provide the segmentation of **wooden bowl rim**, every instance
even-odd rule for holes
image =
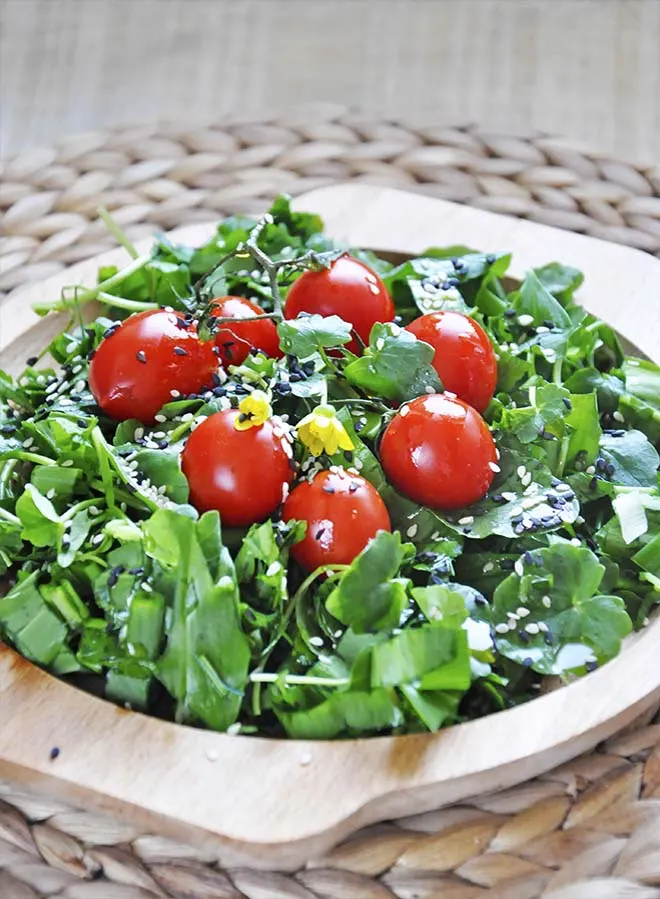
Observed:
[[[470,796],[515,785],[581,753],[626,725],[660,697],[660,669],[656,663],[660,624],[658,619],[632,641],[620,656],[589,676],[527,704],[433,734],[319,742],[237,737],[185,727],[124,710],[58,680],[0,644],[0,776],[23,781],[70,802],[107,811],[158,832],[211,847],[225,864],[248,863],[255,867],[295,867],[365,823],[427,811]],[[492,251],[511,250],[514,278],[530,267],[556,259],[583,269],[587,279],[579,298],[588,309],[598,312],[650,357],[660,359],[660,319],[651,320],[643,301],[660,289],[660,262],[636,250],[430,198],[377,187],[351,184],[317,190],[296,199],[295,207],[320,212],[331,236],[383,250],[413,254],[432,244],[465,243]],[[93,280],[98,265],[126,262],[121,248],[88,260],[0,304],[0,362],[15,367],[21,343],[38,333],[42,346],[59,322],[36,318],[29,305],[67,284]],[[185,227],[170,235],[181,242],[200,243],[213,231],[211,224]],[[52,745],[61,749],[57,760],[49,758]]]

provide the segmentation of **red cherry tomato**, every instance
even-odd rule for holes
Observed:
[[[292,453],[287,438],[270,419],[262,425],[239,431],[233,425],[240,412],[233,409],[212,414],[191,433],[182,454],[182,469],[189,483],[191,503],[200,511],[218,510],[224,525],[234,527],[247,526],[265,519],[275,511],[284,499],[293,476],[290,460]]]
[[[277,358],[282,357],[276,326],[271,319],[254,320],[221,325],[215,335],[215,343],[219,350],[220,357],[225,368],[231,365],[240,365],[246,358],[251,348],[261,349],[267,355]],[[250,318],[263,314],[264,310],[255,303],[242,297],[226,296],[213,301],[212,317]]]
[[[406,328],[419,339],[431,345],[436,350],[432,363],[446,390],[451,391],[481,413],[485,411],[494,393],[497,380],[497,362],[491,342],[482,327],[468,316],[452,311],[441,311],[423,315],[411,322]]]
[[[331,264],[330,268],[319,271],[307,271],[293,284],[286,298],[284,314],[287,319],[295,318],[302,312],[327,316],[336,315],[349,322],[364,344],[368,344],[371,330],[375,322],[388,322],[394,319],[395,311],[393,302],[381,279],[363,263],[347,255],[343,255]],[[361,346],[355,338],[346,347],[356,354],[361,352]]]
[[[199,340],[194,323],[187,321],[181,313],[163,310],[153,310],[132,315],[102,341],[90,363],[89,374],[90,389],[98,404],[106,414],[119,421],[134,418],[146,424],[153,423],[154,416],[162,406],[173,399],[173,390],[183,395],[197,393],[213,384],[212,376],[218,367],[218,359],[213,350],[213,345]]]
[[[448,510],[470,505],[484,496],[492,481],[497,460],[497,453],[494,441],[486,423],[474,409],[461,400],[440,394],[434,394],[419,397],[403,405],[388,426],[381,441],[380,458],[387,477],[397,490],[418,503],[435,508]]]
[[[294,519],[307,521],[307,531],[304,539],[292,547],[291,554],[305,570],[311,571],[322,565],[333,564],[350,564],[379,530],[391,530],[389,514],[383,501],[375,488],[363,478],[340,469],[335,471],[322,471],[315,475],[311,482],[303,481],[293,489],[282,510],[282,518],[286,521]]]

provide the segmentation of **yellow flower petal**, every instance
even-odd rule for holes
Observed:
[[[272,410],[268,396],[263,390],[255,390],[240,401],[238,408],[239,414],[236,418],[234,424],[235,429],[240,430],[246,430],[250,428],[263,425],[272,415]]]

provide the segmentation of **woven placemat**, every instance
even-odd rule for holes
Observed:
[[[624,243],[660,255],[660,167],[638,167],[546,134],[495,135],[472,126],[412,128],[401,122],[375,120],[339,107],[323,105],[264,122],[237,121],[197,128],[168,125],[138,125],[71,137],[52,148],[27,152],[4,164],[0,179],[0,295],[10,293],[113,246],[95,213],[104,204],[133,239],[195,221],[207,221],[228,213],[261,211],[278,191],[296,193],[350,178],[412,190]],[[211,855],[50,799],[0,781],[0,899],[151,899],[155,896],[182,899],[492,899],[660,899],[660,724],[650,713],[597,750],[519,787],[413,818],[380,824],[359,832],[324,857],[291,874],[223,869]]]

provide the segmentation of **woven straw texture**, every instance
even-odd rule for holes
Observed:
[[[634,166],[545,134],[508,136],[469,127],[412,127],[400,122],[374,120],[340,107],[321,105],[271,121],[229,123],[200,130],[150,125],[89,133],[62,141],[53,148],[29,151],[5,163],[0,182],[0,290],[6,294],[111,247],[95,212],[104,203],[132,238],[237,211],[261,211],[277,191],[295,193],[350,178],[422,192],[625,243],[660,255],[660,167]],[[660,725],[649,715],[599,749],[534,781],[443,810],[368,828],[298,872],[289,874],[220,869],[215,859],[196,850],[33,794],[8,783],[0,783],[0,898],[60,897],[64,899],[244,899],[615,899],[660,899]]]

